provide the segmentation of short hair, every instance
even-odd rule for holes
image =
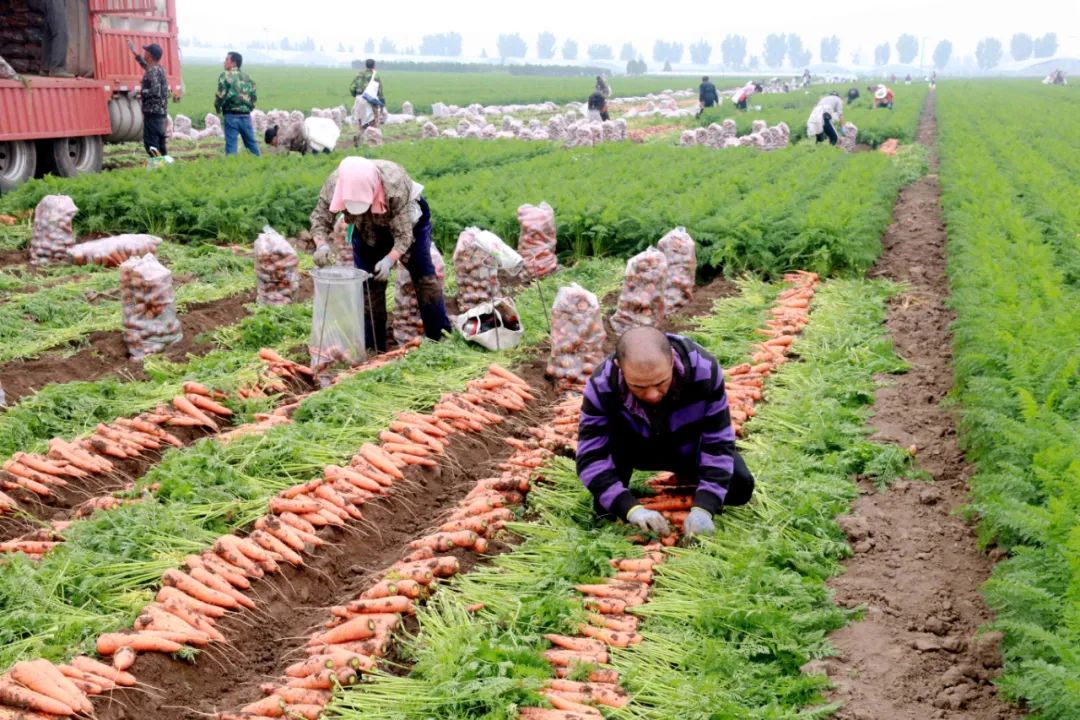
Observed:
[[[270,145],[277,136],[279,131],[279,127],[275,124],[267,128],[264,134],[264,143]]]
[[[760,92],[764,89],[763,88],[762,84],[758,83],[754,84],[755,91]]]
[[[369,58],[365,60],[365,67],[368,69],[374,69],[376,64],[374,59]]]
[[[708,82],[709,80],[709,75],[708,77],[707,75],[702,77],[702,82]]]
[[[242,55],[238,52],[233,51],[229,51],[227,56],[233,63],[237,68],[241,68],[243,63],[243,59]]]
[[[639,356],[654,357],[664,357],[670,359],[672,350],[671,342],[665,333],[652,326],[637,326],[624,332],[617,341],[615,354],[617,361],[621,364],[628,359],[633,359]]]

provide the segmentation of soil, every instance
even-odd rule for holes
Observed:
[[[949,293],[945,254],[946,236],[934,156],[930,175],[901,191],[894,212],[894,221],[883,238],[884,253],[869,275],[907,283],[908,289],[890,302],[886,324],[899,354],[912,366],[907,373],[886,379],[878,392],[872,424],[876,440],[916,448],[918,467],[932,476],[933,483],[903,481],[880,493],[865,479],[851,515],[839,520],[855,549],[844,574],[830,582],[841,607],[865,607],[865,617],[830,636],[839,657],[816,661],[803,670],[826,673],[836,686],[830,698],[844,704],[835,717],[844,720],[925,720],[933,717],[954,720],[1004,720],[1023,716],[1023,712],[998,698],[992,681],[1001,667],[998,633],[977,634],[991,617],[978,591],[991,572],[992,561],[978,549],[973,530],[956,511],[967,502],[971,470],[958,446],[955,419],[941,404],[952,384],[950,322],[955,318],[946,305]],[[917,141],[934,149],[936,136],[934,96],[930,95],[921,120]]]
[[[0,268],[27,263],[29,255],[27,251],[23,250],[4,250],[0,252]]]

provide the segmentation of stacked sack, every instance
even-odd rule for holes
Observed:
[[[139,360],[150,354],[162,351],[167,346],[180,340],[182,336],[181,325],[176,313],[175,298],[171,272],[157,261],[154,255],[148,255],[129,259],[120,266],[120,279],[124,337],[130,356],[134,359]]]
[[[79,209],[68,195],[45,195],[35,208],[32,236],[30,244],[30,264],[35,265],[46,265],[54,261],[65,262],[68,258],[67,250],[75,244],[73,220]]]
[[[432,121],[428,121],[423,124],[421,133],[423,138],[427,139],[432,138],[437,138],[440,134],[438,128]]]
[[[460,233],[453,256],[453,260],[458,286],[458,308],[462,312],[469,308],[490,301],[499,296],[500,288],[498,277],[498,262],[480,239],[481,229],[470,227]]]
[[[665,316],[665,298],[668,268],[666,257],[661,251],[651,247],[628,260],[626,267],[624,285],[619,297],[616,311],[611,320],[612,328],[620,335],[633,327],[642,325],[657,326],[662,322]]]
[[[270,226],[264,226],[263,231],[257,238],[254,244],[255,260],[255,269],[257,281],[257,303],[263,305],[285,305],[293,301],[299,288],[298,256],[292,245]]]
[[[658,242],[657,247],[665,256],[668,268],[667,279],[667,286],[664,293],[666,313],[675,313],[687,306],[692,301],[695,284],[696,270],[696,244],[683,227],[677,227],[668,233]]]
[[[363,143],[370,146],[381,146],[383,143],[383,137],[380,129],[372,126],[370,126],[363,131]]]
[[[551,312],[551,354],[545,375],[554,379],[558,392],[581,392],[595,369],[603,360],[606,335],[602,321],[600,304],[596,295],[575,284],[559,288]]]
[[[162,242],[161,237],[145,234],[125,234],[74,245],[67,250],[67,254],[75,265],[94,264],[115,267],[120,265],[131,257],[152,254]]]
[[[397,346],[403,346],[410,341],[424,336],[424,328],[419,309],[418,299],[411,275],[408,270],[399,265],[396,272],[394,297],[395,303],[391,318],[392,337]],[[445,262],[435,244],[431,242],[430,247],[432,263],[435,269],[440,285],[445,278]]]
[[[520,206],[517,211],[520,228],[520,232],[517,250],[523,258],[525,267],[533,279],[544,277],[557,269],[558,263],[556,252],[557,241],[554,211],[549,204],[543,202],[538,206],[527,204]]]
[[[843,126],[838,142],[839,147],[847,152],[854,152],[856,146],[858,129],[853,123],[847,122]]]
[[[170,135],[171,138],[180,138],[192,140],[196,139],[196,132],[193,128],[191,119],[184,114],[178,114],[173,121],[172,129]]]

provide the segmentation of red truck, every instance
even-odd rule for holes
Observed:
[[[52,77],[44,74],[42,43],[46,33],[43,0],[0,0],[0,53],[21,76],[15,79],[0,79],[0,191],[7,191],[28,179],[51,171],[67,177],[101,170],[105,142],[128,142],[142,138],[142,117],[138,94],[143,71],[128,48],[129,39],[140,48],[154,42],[163,48],[162,61],[173,96],[182,95],[175,0],[60,0],[67,17],[68,43],[66,69],[76,77]]]

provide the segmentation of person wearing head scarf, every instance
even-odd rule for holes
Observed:
[[[371,274],[365,305],[365,335],[367,346],[383,352],[386,348],[386,305],[385,296],[390,270],[399,261],[403,270],[409,272],[415,288],[426,337],[436,341],[452,329],[445,307],[442,283],[438,278],[431,257],[432,228],[430,207],[423,196],[423,186],[413,181],[402,167],[394,162],[351,156],[344,159],[324,183],[315,209],[310,216],[312,237],[316,245],[314,260],[319,267],[334,264],[335,252],[330,239],[338,213],[343,214],[352,248],[354,265]]]

